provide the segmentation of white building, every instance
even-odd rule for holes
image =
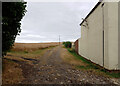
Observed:
[[[80,25],[81,25],[81,38],[79,44],[80,45],[79,50],[79,54],[95,63],[100,65],[110,70],[116,70],[120,69],[120,15],[120,2],[107,2],[101,1],[103,2],[98,2],[96,5],[86,17],[82,22]]]

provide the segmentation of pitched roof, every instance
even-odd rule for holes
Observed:
[[[80,24],[80,27],[86,19],[91,15],[91,13],[95,12],[94,11],[100,4],[103,0],[100,0],[90,12]]]

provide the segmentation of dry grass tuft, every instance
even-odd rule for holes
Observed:
[[[79,65],[83,66],[87,66],[87,64],[82,61],[77,59],[71,54],[70,54],[66,48],[62,48],[61,53],[62,51],[61,55],[62,54],[61,56],[64,61],[72,65],[76,65],[75,66]]]
[[[3,68],[2,79],[2,83],[5,84],[15,84],[20,83],[23,79],[24,81],[24,77],[22,75],[22,69],[21,69],[17,66],[20,66],[16,63],[12,61],[9,61],[4,59],[3,62],[3,66],[2,64]]]

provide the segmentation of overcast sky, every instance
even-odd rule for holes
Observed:
[[[58,42],[59,40],[59,34],[60,36],[60,40],[63,41],[74,41],[82,36],[81,35],[80,29],[81,30],[79,25],[81,22],[83,17],[84,19],[86,16],[91,10],[94,7],[98,0],[94,0],[94,2],[27,2],[27,12],[25,16],[24,17],[21,22],[22,26],[21,27],[22,31],[20,34],[20,36],[17,36],[16,41],[16,42],[25,43],[32,43],[49,42]]]

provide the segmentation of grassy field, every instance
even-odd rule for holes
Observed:
[[[45,50],[52,48],[58,45],[60,43],[15,43],[13,47],[7,54],[4,58],[3,56],[3,72],[2,76],[3,84],[15,84],[21,82],[23,80],[24,80],[23,74],[22,72],[21,65],[19,64],[24,63],[30,66],[35,64],[32,63],[34,62],[35,63],[37,60],[38,59],[44,54]]]
[[[87,70],[94,71],[97,73],[102,74],[109,77],[116,78],[120,78],[120,71],[109,71],[101,67],[100,66],[93,63],[87,60],[83,57],[79,55],[73,50],[69,48],[68,49],[68,50],[72,55],[76,57],[77,60],[84,62],[84,64],[88,64],[86,65],[77,65],[76,67],[79,69]]]
[[[49,47],[58,45],[60,43],[54,42],[50,42],[52,43],[15,43],[12,50],[15,51],[32,51],[40,49],[48,48]]]

